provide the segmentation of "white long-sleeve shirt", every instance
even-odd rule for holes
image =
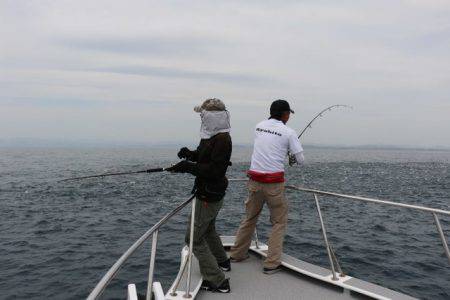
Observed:
[[[271,173],[284,172],[284,163],[288,152],[296,156],[298,163],[302,163],[304,160],[302,145],[298,139],[295,131],[286,125],[281,121],[274,119],[269,119],[258,123],[255,128],[255,136],[254,147],[251,162],[250,171],[254,171],[264,173]]]

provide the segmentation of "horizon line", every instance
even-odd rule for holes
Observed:
[[[115,141],[81,140],[48,139],[36,138],[0,139],[0,148],[77,148],[102,148],[106,147],[129,148],[152,148],[150,147],[159,148],[173,148],[193,144],[192,141],[168,142],[163,141],[154,143],[146,142],[120,141]],[[445,150],[450,151],[450,146],[433,145],[429,146],[396,145],[392,144],[332,144],[306,143],[302,145],[307,148],[317,148],[366,149],[373,149],[426,150]],[[234,143],[233,147],[252,147],[254,143]]]

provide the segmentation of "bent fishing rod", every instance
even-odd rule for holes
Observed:
[[[303,129],[298,136],[299,140],[305,132],[309,129],[312,128],[311,124],[319,118],[319,117],[323,117],[323,114],[336,108],[342,107],[343,108],[348,108],[352,109],[354,108],[348,105],[339,104],[335,104],[328,107],[324,109],[314,116],[314,117]],[[290,166],[294,165],[297,161],[294,155],[288,153],[288,161]]]
[[[307,130],[308,129],[312,128],[312,126],[311,126],[314,121],[320,117],[323,117],[323,114],[334,109],[335,108],[340,108],[338,107],[344,108],[348,108],[352,109],[354,108],[348,105],[339,104],[335,104],[324,109],[317,114],[305,127],[300,133],[298,137],[299,140],[301,137]]]
[[[95,175],[76,177],[59,180],[58,182],[62,182],[75,180],[79,180],[91,178],[105,177],[107,176],[126,175],[144,173],[151,173],[162,172],[167,170],[167,168],[155,168],[151,169],[136,171],[124,172],[112,173],[108,173]]]

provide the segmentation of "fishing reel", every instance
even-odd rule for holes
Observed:
[[[289,166],[292,166],[298,163],[296,158],[295,155],[294,155],[290,153],[288,153],[288,160]]]

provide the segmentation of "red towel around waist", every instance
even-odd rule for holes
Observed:
[[[285,181],[284,176],[284,172],[268,173],[263,173],[250,170],[247,173],[248,177],[253,180],[258,182],[265,183],[278,183],[283,182]]]

